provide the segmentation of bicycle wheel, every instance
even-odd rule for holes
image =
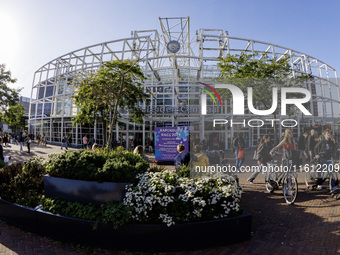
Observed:
[[[339,183],[338,174],[335,170],[333,173],[332,171],[329,175],[329,188],[332,193],[332,188],[334,187],[338,187]]]
[[[276,180],[276,174],[272,172],[268,172],[266,173],[265,184],[266,189],[269,193],[273,193],[276,187],[275,188]]]
[[[293,204],[295,201],[297,197],[298,191],[298,185],[296,177],[293,174],[289,173],[284,177],[283,182],[283,192],[285,200],[287,204]]]
[[[273,185],[271,185],[271,182],[273,181],[268,180],[270,181],[266,180],[265,185],[266,189],[269,193],[273,193],[275,189]]]

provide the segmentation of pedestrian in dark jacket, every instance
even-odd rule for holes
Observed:
[[[322,166],[327,165],[327,169],[333,162],[332,163],[332,158],[333,158],[337,149],[334,142],[332,141],[331,136],[331,131],[329,130],[324,130],[322,139],[317,143],[314,150],[315,154],[315,159],[319,161],[317,162],[322,165]],[[322,190],[322,184],[325,180],[323,174],[327,174],[322,172],[321,174],[321,178],[318,178],[317,182],[318,186],[318,190]],[[335,184],[335,180],[333,179],[334,180],[330,180],[332,184],[331,186],[332,186],[331,192],[333,192],[338,189]]]
[[[1,137],[0,138],[0,160],[4,161],[3,150],[2,141],[3,141]]]
[[[245,142],[243,138],[242,133],[238,133],[237,137],[234,141],[233,145],[234,149],[235,152],[234,152],[236,159],[236,169],[239,171],[242,165],[245,160],[244,154]]]
[[[264,135],[261,139],[258,147],[257,148],[257,154],[256,154],[259,167],[259,170],[254,172],[248,179],[248,183],[249,182],[253,184],[253,182],[258,175],[261,171],[264,165],[265,167],[267,164],[272,158],[270,154],[270,152],[272,148],[270,144],[270,136],[268,135]]]
[[[311,129],[310,134],[307,139],[307,151],[310,161],[314,159],[315,155],[315,151],[314,150],[317,143],[317,135],[315,130],[313,129]]]
[[[183,144],[179,144],[177,147],[177,151],[180,153],[175,157],[174,161],[176,169],[177,168],[183,164],[184,165],[189,165],[190,161],[190,154],[189,152],[185,152],[185,146]]]
[[[18,141],[20,145],[20,153],[23,153],[23,145],[24,141],[23,132],[20,132],[19,136],[18,137]]]

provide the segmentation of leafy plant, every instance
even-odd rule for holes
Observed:
[[[190,169],[191,171],[190,165],[186,165],[182,164],[182,165],[178,167],[177,172],[178,176],[181,177],[185,177],[189,178],[190,176]]]
[[[96,228],[98,223],[103,223],[112,224],[114,229],[115,229],[132,221],[129,209],[123,202],[114,202],[114,201],[103,204],[100,207],[90,203],[88,204],[84,204],[77,202],[71,202],[58,199],[54,199],[43,197],[41,201],[43,210],[50,212],[54,214],[58,214],[87,220],[96,221],[94,228]]]
[[[66,151],[62,153],[51,155],[47,164],[48,172],[50,176],[73,179],[102,182],[106,181],[109,182],[134,182],[136,179],[136,175],[147,171],[149,164],[138,155],[127,151],[112,151],[108,152],[102,151],[79,150],[77,151]]]
[[[10,84],[14,84],[17,80],[11,77],[11,73],[10,70],[6,71],[6,65],[4,64],[0,64],[0,121],[3,121],[8,112],[8,108],[17,104],[19,99],[19,93],[22,89],[14,89],[10,88]]]
[[[4,161],[0,159],[0,168],[2,168],[7,165]]]
[[[31,207],[35,207],[39,204],[41,197],[43,194],[43,176],[46,172],[43,162],[43,158],[33,158],[23,165],[19,163],[8,165],[0,169],[0,193],[2,198],[10,202],[16,203],[27,206]]]
[[[129,117],[137,122],[142,122],[143,112],[138,105],[139,102],[144,101],[148,103],[147,95],[144,90],[142,83],[145,78],[141,69],[138,64],[138,61],[132,62],[129,60],[116,60],[109,62],[104,62],[96,72],[84,73],[80,81],[76,84],[74,97],[74,101],[79,110],[73,120],[76,123],[93,123],[99,120],[103,122],[105,131],[109,127],[109,136],[106,140],[106,135],[104,131],[104,142],[108,152],[111,146],[113,130],[119,117],[123,111],[128,113]]]

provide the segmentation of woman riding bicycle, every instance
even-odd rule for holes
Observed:
[[[282,164],[284,167],[288,167],[288,170],[291,170],[291,167],[296,165],[297,158],[299,157],[296,150],[296,146],[292,131],[290,129],[286,129],[285,131],[283,140],[276,146],[270,151],[270,155],[274,155],[274,152],[283,146],[283,151]],[[283,176],[283,190],[286,201],[289,204],[293,204],[297,196],[298,187],[297,183],[296,174],[290,174],[290,171],[284,170],[285,174]],[[276,184],[279,186],[281,180]],[[270,181],[272,180],[267,180]]]
[[[276,146],[270,151],[270,155],[274,156],[274,152],[282,147],[283,147],[283,157],[282,159],[283,161],[289,159],[290,155],[288,155],[292,153],[292,151],[296,151],[296,146],[292,131],[290,129],[286,129],[285,131],[283,140]]]

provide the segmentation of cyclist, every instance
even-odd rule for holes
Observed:
[[[288,155],[292,153],[292,151],[296,151],[296,146],[292,131],[290,129],[286,129],[284,133],[284,137],[282,141],[270,151],[270,153],[273,157],[274,152],[282,147],[283,147],[283,160],[286,160],[290,158],[292,156]]]
[[[324,130],[322,135],[323,135],[322,139],[316,144],[315,149],[315,159],[319,161],[317,162],[322,165],[326,164],[328,166],[333,163],[332,162],[332,158],[335,154],[337,149],[336,148],[335,143],[332,141],[331,136],[331,131],[327,129],[325,130]],[[323,186],[321,186],[325,179],[321,177],[317,179],[318,189],[321,190]],[[331,187],[332,185],[331,193],[332,193],[336,190],[338,190],[338,187],[336,187],[334,178],[333,180],[328,180],[332,183]]]
[[[253,184],[253,182],[260,172],[261,172],[262,166],[267,164],[271,159],[270,150],[271,150],[270,141],[270,136],[268,135],[264,135],[261,139],[258,147],[257,148],[256,155],[259,167],[259,171],[255,171],[248,179],[248,183],[249,182]]]
[[[282,141],[270,151],[270,155],[274,156],[274,152],[282,147],[283,149],[283,153],[282,162],[284,166],[286,166],[290,167],[288,163],[290,162],[287,160],[291,160],[296,159],[297,154],[295,141],[293,135],[292,130],[290,129],[286,129],[284,133],[284,137]],[[290,195],[288,190],[288,195]]]

